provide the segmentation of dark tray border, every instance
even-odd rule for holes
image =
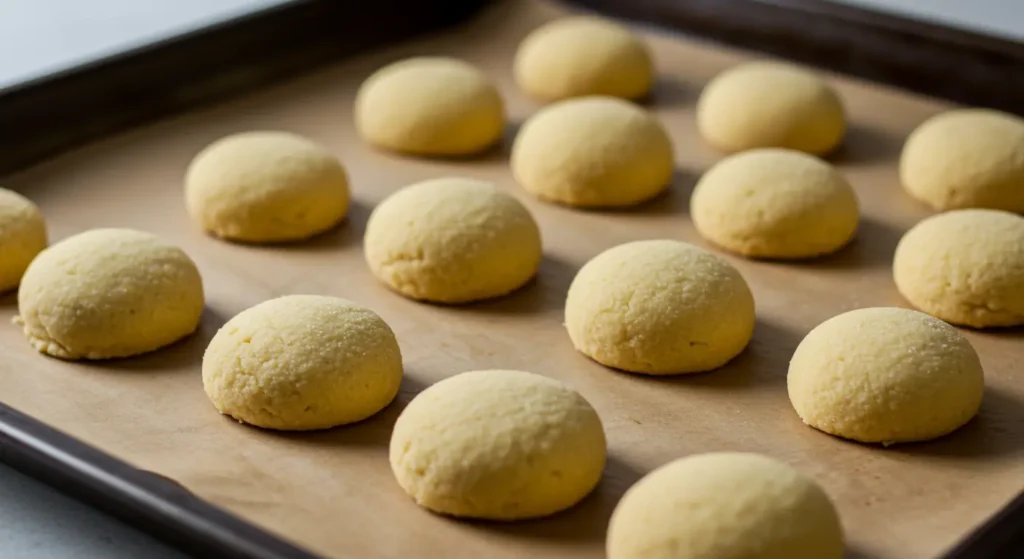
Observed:
[[[297,0],[0,91],[0,175],[14,172],[96,138],[291,76],[326,62],[464,20],[490,0],[449,0],[439,3],[410,0],[376,0],[368,3],[331,0]],[[1024,44],[816,0],[571,0],[574,4],[610,15],[648,23],[954,101],[1024,114]],[[316,556],[204,502],[173,481],[136,469],[5,405],[0,404],[0,461],[110,513],[195,556],[240,559],[310,559]],[[1024,493],[947,553],[945,559],[1008,559],[1024,555]],[[952,67],[957,73],[955,80],[947,80]]]

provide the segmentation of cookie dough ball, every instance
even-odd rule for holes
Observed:
[[[826,494],[814,481],[787,465],[768,457],[749,453],[708,453],[676,460],[650,473],[628,490],[612,513],[607,536],[607,559],[842,559],[844,547],[842,530],[837,512]]]
[[[726,153],[764,147],[786,148],[818,155],[830,152],[842,142],[846,127],[843,106],[836,92],[822,79],[810,71],[784,63],[759,61],[738,65],[719,74],[704,88],[697,105],[697,124],[700,133],[709,144]]]
[[[453,516],[500,520],[510,520],[543,517],[574,506],[594,489],[601,477],[606,457],[606,442],[600,417],[579,393],[557,381],[535,374],[504,369],[461,373],[433,385],[416,396],[397,419],[390,443],[390,464],[398,483],[418,504],[432,511]]]
[[[542,199],[573,206],[592,207],[630,206],[647,200],[664,191],[672,179],[674,164],[672,143],[664,128],[652,114],[629,102],[609,97],[586,97],[558,102],[543,109],[526,121],[515,140],[511,155],[511,167],[516,180],[529,192]]]
[[[852,187],[831,165],[813,156],[790,150],[770,148],[753,150],[728,157],[711,168],[698,182],[691,198],[691,216],[698,231],[706,239],[727,250],[747,256],[762,258],[793,259],[813,257],[834,252],[846,245],[854,235],[858,226],[858,203]]]
[[[901,155],[899,172],[902,184],[909,194],[937,210],[960,208],[991,208],[1024,214],[1024,119],[1014,115],[986,109],[956,109],[934,116],[923,123],[908,137]]]
[[[529,95],[540,100],[551,101],[590,95],[604,95],[629,99],[636,99],[647,94],[653,82],[654,70],[650,52],[644,42],[629,29],[608,20],[589,16],[576,16],[553,21],[538,28],[528,35],[519,46],[514,63],[514,73],[517,84]]]
[[[302,240],[323,232],[337,225],[345,216],[350,202],[347,175],[338,160],[326,149],[307,139],[287,132],[248,132],[229,136],[215,142],[203,150],[194,158],[187,171],[185,182],[187,208],[194,220],[206,231],[221,238],[243,242],[266,243]]]
[[[0,187],[0,293],[12,290],[18,286],[29,264],[47,245],[48,239],[46,227],[43,217],[38,207],[28,199],[12,191]]]
[[[623,244],[599,254],[580,270],[569,288],[565,312],[565,324],[575,349],[603,365],[631,372],[658,375],[708,371],[722,366],[742,351],[752,336],[755,314],[753,297],[745,281],[738,271],[718,256],[686,243],[668,240],[649,240]]]
[[[359,89],[355,103],[355,123],[360,134],[368,143],[381,148],[421,156],[462,156],[478,153],[497,143],[503,136],[505,124],[505,109],[498,90],[483,72],[465,62],[451,58],[417,57],[390,64],[370,76]]]
[[[968,422],[978,412],[984,388],[983,372],[978,356],[968,341],[952,326],[918,311],[896,308],[867,308],[848,312],[825,321],[808,334],[795,351],[788,371],[788,390],[791,403],[804,423],[829,434],[862,442],[888,444],[929,440],[948,434]]]
[[[397,395],[403,376],[402,358],[395,335],[386,323],[373,311],[341,298],[312,295],[290,295],[267,301],[245,310],[226,323],[212,339],[203,357],[202,374],[205,391],[219,412],[251,425],[275,430],[314,430],[352,423],[368,418],[387,406]]]
[[[371,213],[363,240],[365,258],[373,274],[392,289],[410,298],[441,303],[463,303],[505,295],[524,285],[536,274],[542,255],[540,231],[532,216],[518,200],[490,183],[465,178],[442,178],[422,182],[403,188],[386,199]]]
[[[1024,217],[997,210],[970,209],[953,211],[928,218],[920,222],[907,232],[896,247],[892,274],[899,292],[918,309],[948,322],[977,328],[1024,325]]]
[[[194,332],[199,326],[204,304],[202,280],[194,263],[182,250],[165,242],[153,234],[129,229],[94,229],[65,239],[44,250],[32,261],[24,275],[18,294],[19,316],[14,320],[22,327],[32,346],[41,353],[68,360],[121,358],[146,353],[168,345]]]

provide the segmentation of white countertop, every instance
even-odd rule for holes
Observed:
[[[0,88],[158,39],[200,27],[220,19],[286,2],[288,0],[0,0]],[[157,541],[0,464],[0,556],[4,559],[100,559],[135,558],[158,559],[184,557]],[[841,3],[873,7],[1024,41],[1024,0],[833,0]]]

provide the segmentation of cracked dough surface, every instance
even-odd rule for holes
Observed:
[[[375,276],[394,290],[410,298],[445,303],[461,303],[501,296],[521,287],[536,274],[542,257],[541,235],[538,226],[526,208],[514,197],[488,182],[461,178],[440,178],[413,184],[396,192],[379,204],[369,218],[364,239],[364,257]]]
[[[365,141],[380,148],[422,156],[457,156],[478,153],[497,143],[503,136],[506,121],[504,103],[497,89],[483,72],[466,62],[452,58],[434,57],[414,57],[387,65],[368,77],[357,93],[354,116],[356,128]]]
[[[673,145],[665,129],[653,115],[633,103],[616,98],[595,96],[564,100],[541,109],[526,121],[514,141],[510,162],[513,174],[523,189],[542,199],[572,206],[593,207],[609,207],[634,205],[652,198],[666,189],[673,177],[674,165]]]
[[[651,55],[645,43],[629,29],[612,21],[593,16],[575,16],[552,21],[534,30],[519,44],[514,63],[514,73],[517,84],[530,96],[542,100],[551,101],[590,95],[605,95],[634,100],[647,94],[654,80],[654,71]]]
[[[725,152],[735,152],[764,147],[786,148],[819,155],[830,152],[840,144],[846,132],[844,111],[840,98],[827,82],[813,72],[786,63],[762,61],[739,64],[719,74],[702,91],[696,107],[697,127],[703,138],[714,147]]]
[[[926,218],[909,230],[896,247],[892,274],[899,292],[918,309],[948,322],[977,328],[1010,326],[1024,324],[1024,217],[998,210],[969,209],[952,211]]]
[[[218,140],[201,151],[193,160],[186,173],[185,190],[187,208],[194,220],[205,230],[221,238],[246,242],[263,243],[302,240],[332,228],[344,218],[349,206],[350,199],[347,175],[339,161],[325,148],[303,137],[285,132],[262,131],[236,134]]]
[[[315,430],[356,422],[372,416],[389,404],[397,395],[403,375],[402,359],[396,337],[388,325],[373,311],[345,299],[314,295],[290,295],[263,302],[240,313],[227,322],[212,339],[203,357],[202,372],[204,389],[218,411],[250,425],[277,430]]]
[[[902,184],[909,194],[937,210],[960,208],[988,208],[1024,213],[1024,119],[1015,115],[987,109],[958,109],[942,113],[927,120],[911,133],[904,145],[900,160],[899,172]]]
[[[753,257],[791,259],[815,257],[837,251],[849,242],[857,230],[859,215],[857,198],[851,186],[830,164],[815,157],[791,150],[767,148],[753,150],[730,156],[715,165],[700,178],[691,197],[691,215],[695,226],[703,237],[726,250]]]
[[[18,293],[18,317],[14,320],[21,325],[32,346],[40,352],[64,359],[101,359],[125,357],[146,353],[170,344],[194,332],[199,326],[204,304],[202,280],[194,263],[182,250],[149,233],[130,229],[93,229],[65,239],[42,251],[28,267]]]
[[[0,293],[15,289],[19,284],[23,275],[32,259],[47,246],[48,239],[45,221],[38,207],[28,199],[10,190],[0,188]]]
[[[609,249],[595,257],[580,269],[569,289],[565,311],[565,325],[574,348],[603,365],[631,372],[660,375],[708,371],[722,366],[742,351],[752,337],[755,315],[753,296],[741,274],[722,258],[690,244],[669,240],[649,240],[626,243]]]
[[[791,360],[787,380],[790,402],[805,424],[830,434],[862,442],[887,444],[930,440],[950,433],[969,421],[979,410],[984,389],[983,370],[977,354],[966,338],[953,327],[924,313],[907,309],[882,307],[853,310],[827,320],[810,332],[799,345]]]
[[[389,455],[392,470],[400,486],[420,505],[435,512],[454,516],[501,520],[512,520],[547,516],[575,505],[593,490],[601,478],[606,458],[606,442],[601,421],[592,406],[577,392],[561,382],[537,374],[506,370],[464,372],[436,383],[416,396],[397,419],[391,439]]]
[[[782,462],[758,454],[725,452],[694,455],[674,461],[650,473],[629,489],[614,510],[607,534],[607,559],[842,559],[844,550],[843,535],[838,515],[827,495],[814,481]]]

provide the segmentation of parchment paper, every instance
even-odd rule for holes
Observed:
[[[516,44],[531,28],[566,11],[550,4],[509,0],[455,31],[349,61],[247,97],[105,140],[13,177],[6,183],[41,204],[56,239],[96,226],[124,226],[153,231],[184,247],[201,266],[209,307],[201,331],[189,340],[142,358],[95,364],[64,363],[35,354],[9,319],[16,312],[14,298],[7,295],[0,310],[0,400],[140,467],[171,477],[207,500],[326,556],[369,558],[602,558],[606,522],[619,496],[644,473],[675,458],[698,452],[732,450],[763,452],[793,464],[819,481],[839,506],[853,557],[917,558],[936,555],[974,528],[1024,487],[1024,335],[1020,330],[991,333],[966,332],[985,365],[988,388],[980,416],[959,432],[933,443],[880,448],[848,443],[805,427],[791,409],[784,386],[791,351],[813,326],[839,313],[863,306],[904,305],[890,279],[891,255],[901,233],[929,213],[900,191],[895,164],[902,139],[922,120],[946,107],[939,102],[835,77],[853,123],[846,146],[833,158],[858,191],[864,214],[858,241],[839,254],[807,264],[778,264],[728,257],[746,277],[757,299],[758,323],[751,346],[729,366],[709,374],[658,380],[609,371],[574,352],[561,324],[564,294],[577,268],[603,249],[629,240],[668,237],[702,244],[687,214],[689,192],[697,176],[721,156],[698,141],[692,110],[701,86],[716,73],[750,55],[665,34],[649,33],[661,77],[649,105],[665,122],[675,142],[679,171],[670,193],[634,211],[581,212],[533,201],[515,184],[507,168],[508,145],[518,123],[538,108],[513,87],[510,66]],[[386,459],[389,430],[403,406],[423,387],[463,370],[494,367],[525,369],[561,379],[578,388],[601,413],[610,443],[610,463],[597,493],[572,510],[547,520],[512,524],[466,523],[438,517],[416,507],[395,484]],[[320,293],[348,297],[376,310],[396,329],[407,372],[399,400],[376,417],[358,425],[317,433],[285,435],[249,428],[217,415],[201,389],[200,360],[207,341],[225,320],[250,305],[287,293]],[[386,195],[411,182],[446,174],[492,179],[524,200],[542,227],[547,252],[537,281],[505,299],[459,308],[429,306],[405,300],[376,283],[363,263],[360,240],[369,210]],[[300,246],[267,248],[233,245],[206,237],[189,221],[183,206],[182,176],[192,155],[221,135],[252,129],[284,129],[304,134],[333,148],[350,171],[355,201],[346,225]],[[455,55],[480,65],[496,80],[507,100],[512,122],[505,145],[477,159],[461,162],[403,158],[364,147],[353,131],[351,109],[357,84],[379,65],[413,54]]]

